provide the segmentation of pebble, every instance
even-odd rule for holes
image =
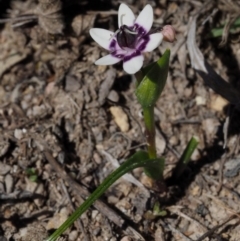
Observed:
[[[205,100],[207,99],[201,96],[197,96],[196,95],[195,100],[197,106],[203,105],[207,105],[206,104],[207,101]]]
[[[8,151],[10,146],[10,143],[7,141],[0,144],[1,145],[0,150],[0,157],[4,156]],[[1,169],[0,167],[0,171],[1,173]]]
[[[132,188],[132,186],[127,182],[121,182],[118,186],[118,190],[124,194],[124,196],[128,196],[128,195],[130,192]]]
[[[35,223],[33,224],[28,226],[20,229],[20,230],[14,237],[16,238],[13,240],[26,241],[39,241],[46,240],[46,239],[48,236],[47,230],[45,228],[41,223]]]
[[[132,241],[132,239],[128,236],[126,236],[122,238],[121,241]]]
[[[122,132],[127,132],[129,129],[129,125],[128,118],[126,114],[121,107],[117,106],[112,106],[110,109],[111,114],[113,115],[114,119],[115,122]]]
[[[65,90],[68,92],[75,92],[80,89],[81,85],[79,80],[74,76],[72,76],[68,75],[66,78]]]
[[[161,138],[158,136],[156,136],[156,146],[158,154],[161,155],[164,151],[166,147],[166,141],[162,138]]]
[[[118,240],[114,237],[113,237],[109,240],[112,241],[116,241]]]
[[[170,142],[171,146],[176,146],[179,142],[179,138],[176,136],[171,136],[169,139],[169,144]]]
[[[11,168],[12,167],[8,165],[1,162],[0,163],[0,175],[6,175],[9,171],[10,173]]]
[[[76,230],[74,230],[69,234],[68,239],[69,237],[69,241],[73,241],[77,240],[78,236],[78,231]]]
[[[154,237],[155,235],[155,241],[165,241],[164,234],[164,232],[161,226],[159,226],[156,231]]]
[[[101,228],[99,227],[95,227],[93,231],[93,236],[98,236],[100,234],[101,230]]]
[[[120,200],[116,205],[116,207],[120,209],[120,210],[126,214],[127,212],[128,214],[128,211],[132,208],[132,204],[129,202],[128,198],[124,198]]]
[[[22,130],[20,129],[15,129],[14,132],[14,137],[19,140],[23,138],[23,134],[24,135]]]
[[[211,96],[210,108],[216,111],[220,111],[219,112],[223,111],[224,107],[227,105],[228,105],[229,102],[225,99],[219,95],[213,95],[215,96]]]
[[[13,186],[13,179],[12,175],[8,174],[7,174],[5,178],[6,193],[8,194],[12,192]]]
[[[147,176],[143,173],[140,178],[140,182],[145,186],[149,188],[152,188],[153,186],[153,179],[151,179],[151,178]]]
[[[93,210],[91,216],[92,220],[96,219],[96,218],[99,213],[99,211],[97,210]]]
[[[59,213],[55,214],[48,222],[46,228],[47,230],[56,229],[68,218],[69,212],[67,208],[65,207],[61,209]]]
[[[32,181],[27,178],[25,178],[26,184],[27,182],[26,189],[27,191],[36,193],[37,194],[45,195],[45,189],[43,184],[41,183],[32,182]],[[34,203],[39,207],[43,205],[44,201],[44,199],[42,198],[36,198],[35,200],[34,198]]]
[[[4,193],[5,191],[5,190],[4,186],[2,182],[0,182],[0,193]]]
[[[109,204],[114,205],[118,203],[119,199],[120,198],[115,197],[117,196],[112,195],[108,196],[108,200],[107,198]]]
[[[111,90],[109,93],[107,98],[111,101],[116,102],[120,101],[119,100],[119,95],[115,90]]]

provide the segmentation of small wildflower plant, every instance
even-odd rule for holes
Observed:
[[[153,10],[150,4],[146,5],[137,18],[135,16],[130,8],[126,4],[121,4],[118,13],[118,30],[114,32],[104,29],[94,28],[90,30],[91,37],[102,47],[109,51],[109,54],[99,59],[94,63],[97,65],[111,65],[123,61],[123,69],[129,74],[135,74],[137,84],[135,93],[138,101],[142,107],[145,125],[145,136],[147,143],[147,151],[143,150],[138,151],[130,157],[118,168],[106,178],[103,182],[76,211],[46,240],[49,241],[54,241],[102,195],[115,181],[128,172],[138,167],[144,167],[145,173],[155,186],[159,182],[162,187],[164,183],[163,174],[165,161],[163,157],[157,157],[155,138],[154,105],[159,98],[165,85],[168,74],[170,51],[167,49],[159,60],[143,67],[144,53],[152,51],[158,47],[162,41],[174,42],[175,38],[175,31],[171,25],[165,25],[164,27],[151,30],[153,22]],[[176,178],[180,177],[198,143],[196,139],[192,138],[189,142],[177,165],[177,169],[174,174]]]

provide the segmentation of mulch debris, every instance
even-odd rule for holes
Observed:
[[[146,146],[141,109],[134,94],[135,79],[124,72],[121,64],[110,66],[95,66],[94,61],[106,54],[90,37],[88,32],[91,27],[99,27],[113,30],[117,28],[117,17],[118,1],[104,0],[98,3],[91,1],[43,0],[8,1],[0,0],[0,172],[0,240],[40,241],[46,239],[84,200],[107,176],[135,151]],[[147,187],[147,181],[140,167],[119,180],[70,228],[62,236],[59,240],[96,240],[126,241],[135,240],[178,241],[223,240],[236,241],[240,240],[240,193],[239,117],[240,55],[239,28],[231,32],[231,25],[239,18],[240,2],[234,0],[198,1],[146,1],[125,1],[137,15],[147,2],[153,6],[155,16],[154,27],[172,23],[177,33],[176,40],[173,44],[163,43],[154,52],[146,54],[145,64],[156,61],[166,48],[171,48],[170,70],[166,86],[155,108],[156,138],[158,155],[166,158],[165,178],[167,189],[165,193],[160,193]],[[192,136],[198,137],[199,145],[193,155],[189,167],[178,181],[171,178],[175,166],[188,142]],[[211,30],[222,27],[223,35],[215,39],[211,35]],[[156,203],[160,211],[155,211]]]

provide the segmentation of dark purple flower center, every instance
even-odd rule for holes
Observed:
[[[111,52],[111,55],[117,58],[121,59],[125,62],[129,61],[130,60],[135,57],[140,56],[142,52],[146,47],[150,39],[149,35],[145,29],[141,26],[135,23],[134,26],[130,27],[125,25],[122,25],[117,31],[114,36],[116,38],[112,38],[112,40],[109,47]],[[126,51],[124,51],[124,52],[118,49],[118,46]],[[129,50],[123,48],[128,48],[134,50],[132,51],[127,51]]]
[[[118,31],[117,35],[116,33],[116,38],[119,46],[122,48],[126,47],[130,48],[134,48],[135,45],[138,37],[138,32],[135,31],[131,28],[125,25],[122,25]]]

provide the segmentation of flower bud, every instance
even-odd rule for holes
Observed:
[[[163,40],[168,42],[173,43],[176,39],[176,33],[174,28],[170,25],[165,25],[162,30],[162,33],[164,37],[163,36]]]

